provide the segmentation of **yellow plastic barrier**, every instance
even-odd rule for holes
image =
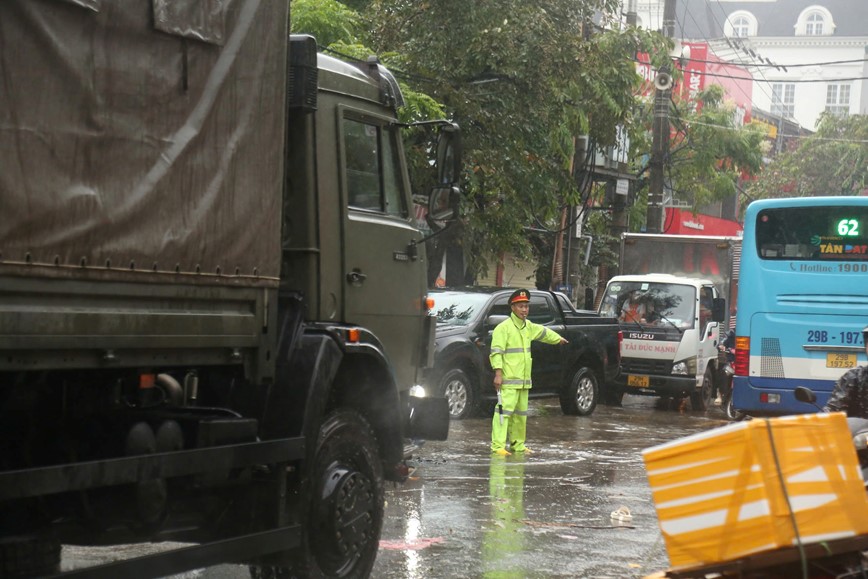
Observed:
[[[672,569],[683,569],[731,560],[745,555],[797,544],[797,536],[804,544],[868,533],[868,500],[846,419],[842,412],[755,420],[733,424],[644,450],[643,455],[661,530],[665,541]]]

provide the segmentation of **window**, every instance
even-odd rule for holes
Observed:
[[[344,136],[348,205],[353,208],[381,212],[391,215],[406,217],[408,213],[403,193],[403,179],[399,163],[396,135],[387,127],[348,119],[344,119]]]
[[[868,256],[863,249],[868,243],[868,208],[855,206],[816,206],[769,208],[759,213],[755,224],[757,253],[761,259],[794,261],[817,260],[846,261],[868,261]],[[861,265],[856,269],[835,269],[848,272],[866,271],[865,266]]]
[[[551,306],[548,300],[543,296],[531,295],[530,308],[528,319],[533,322],[541,325],[554,323],[555,319],[554,314]]]
[[[744,38],[757,35],[757,20],[750,12],[744,11],[737,11],[728,15],[724,25],[724,34],[729,37],[735,37]]]
[[[795,31],[796,35],[805,36],[811,36],[832,35],[835,28],[831,12],[823,6],[818,5],[810,6],[803,10],[799,16],[795,26]]]
[[[828,84],[827,88],[826,103],[825,110],[836,115],[845,116],[849,114],[850,108],[850,84]]]
[[[771,114],[791,119],[794,115],[795,87],[795,83],[772,83],[772,99]]]
[[[822,35],[823,33],[824,18],[821,14],[814,12],[809,15],[806,20],[805,31],[805,35]]]
[[[733,29],[732,36],[737,37],[748,37],[750,32],[750,21],[744,16],[739,16],[733,19],[732,25]]]

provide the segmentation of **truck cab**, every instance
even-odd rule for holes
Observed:
[[[710,279],[680,277],[668,274],[617,275],[609,281],[600,306],[600,315],[618,317],[623,334],[621,349],[621,372],[616,381],[619,397],[625,393],[682,399],[689,398],[694,409],[704,410],[715,398],[720,326],[725,317],[725,300],[720,297],[714,284]]]

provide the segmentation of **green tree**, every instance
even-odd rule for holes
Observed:
[[[399,0],[374,0],[371,4],[372,41],[378,50],[400,52],[415,79],[427,79],[424,90],[444,105],[462,127],[465,149],[465,202],[462,208],[462,227],[451,240],[462,244],[474,273],[486,270],[486,257],[504,252],[530,258],[533,252],[527,229],[555,230],[562,206],[583,202],[571,170],[575,147],[574,136],[589,133],[601,147],[614,142],[616,125],[630,123],[638,80],[634,59],[636,52],[665,47],[663,38],[634,28],[624,32],[597,29],[588,24],[596,12],[615,14],[620,3],[610,0],[575,2],[571,0],[492,0],[468,3],[463,0],[430,0],[416,3]]]
[[[827,114],[821,117],[815,134],[802,140],[795,149],[778,155],[751,186],[748,191],[753,198],[764,198],[791,196],[859,195],[868,192],[868,115],[855,115],[843,117]]]
[[[345,4],[336,0],[291,0],[291,17],[290,28],[292,33],[309,34],[315,37],[321,46],[328,46],[338,43],[351,45],[356,43],[364,29],[364,23],[359,13]]]

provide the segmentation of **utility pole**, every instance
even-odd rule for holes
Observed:
[[[646,228],[649,233],[662,233],[664,211],[663,204],[665,165],[669,150],[670,127],[669,122],[669,107],[672,81],[671,70],[671,63],[667,57],[667,63],[659,68],[655,82],[655,92],[652,129],[652,150],[650,164],[650,186],[647,213],[647,224]],[[664,9],[662,33],[666,38],[673,38],[675,29],[676,0],[664,0]]]
[[[626,199],[629,195],[629,190],[627,195],[614,194],[610,197],[613,199],[612,212],[612,217],[610,231],[611,235],[616,239],[620,239],[621,234],[627,231],[627,217],[626,208],[627,204]],[[629,26],[637,26],[637,0],[627,0],[626,24]]]

